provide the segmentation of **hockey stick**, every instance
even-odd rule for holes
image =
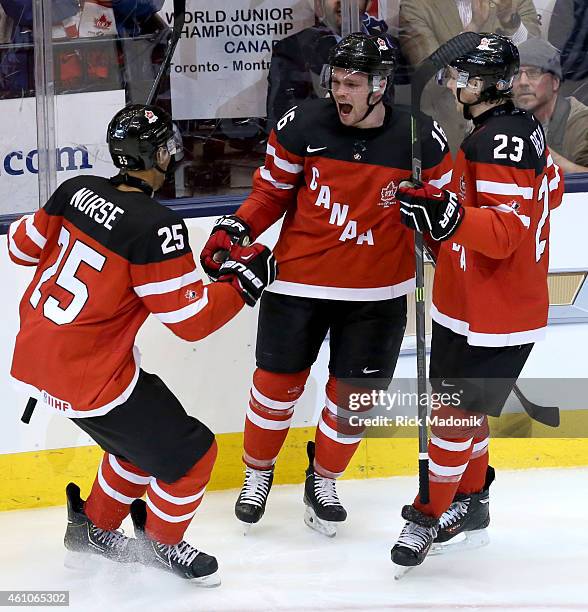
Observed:
[[[429,503],[429,472],[427,417],[427,405],[421,403],[420,398],[425,397],[427,391],[426,382],[425,307],[424,274],[424,245],[422,233],[416,231],[415,236],[415,261],[416,273],[415,306],[417,373],[419,440],[419,496],[421,503]],[[472,32],[465,32],[453,38],[438,48],[432,55],[425,59],[412,77],[411,86],[411,133],[412,155],[412,180],[420,183],[422,176],[422,150],[420,116],[420,101],[425,86],[435,74],[461,56],[475,49],[480,43],[479,35]]]
[[[527,399],[516,383],[513,388],[513,392],[528,415],[534,420],[550,427],[558,427],[560,424],[560,414],[559,407],[555,406],[542,406],[534,403]]]
[[[185,10],[186,0],[173,0],[173,27],[171,35],[168,41],[163,61],[159,69],[147,98],[146,104],[152,104],[156,98],[161,82],[171,63],[173,55],[180,38],[186,15]]]
[[[37,398],[29,397],[24,411],[21,417],[21,421],[26,424],[29,424],[32,415],[37,403]]]

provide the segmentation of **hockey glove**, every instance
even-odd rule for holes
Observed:
[[[232,248],[228,259],[220,265],[218,281],[230,282],[239,292],[249,306],[254,306],[265,288],[276,279],[278,271],[277,263],[270,249],[260,244],[254,244],[250,246],[242,247],[237,245]]]
[[[233,245],[247,246],[250,242],[249,234],[250,230],[249,225],[235,215],[228,215],[217,219],[210,235],[200,255],[200,259],[202,267],[212,281],[218,280],[220,267],[227,258],[230,250]]]
[[[429,232],[431,238],[437,241],[443,241],[449,239],[459,227],[465,212],[456,195],[452,192],[437,188],[429,183],[418,183],[411,181],[402,181],[399,186],[396,197],[400,202],[401,221],[405,226],[420,232]]]

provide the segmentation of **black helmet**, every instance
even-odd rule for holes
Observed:
[[[469,78],[480,77],[485,81],[480,101],[501,97],[510,93],[512,89],[513,78],[518,73],[520,60],[518,49],[508,38],[494,33],[479,33],[480,42],[476,49],[456,59],[451,65],[461,73],[457,83],[462,79],[464,86]]]
[[[370,36],[362,33],[352,33],[343,38],[339,43],[332,48],[329,54],[328,63],[331,67],[336,67],[363,72],[371,75],[390,76],[396,68],[396,49],[385,35]]]
[[[145,170],[156,166],[156,151],[162,147],[167,147],[172,157],[178,153],[177,140],[174,134],[174,128],[171,116],[161,108],[151,105],[131,104],[119,111],[112,119],[107,129],[107,139],[109,150],[115,166],[127,170]]]

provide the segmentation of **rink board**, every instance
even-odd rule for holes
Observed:
[[[14,340],[18,326],[18,302],[32,275],[32,270],[12,265],[6,254],[6,236],[0,236],[0,270],[6,290],[0,305],[3,324],[0,328],[0,392],[4,402],[0,414],[0,509],[23,508],[63,503],[63,487],[71,480],[79,481],[86,493],[94,475],[101,454],[87,436],[66,419],[43,408],[36,410],[30,425],[26,426],[18,420],[28,398],[13,389],[8,376]],[[178,339],[157,321],[150,318],[140,332],[137,343],[143,353],[142,366],[145,370],[158,373],[180,399],[189,413],[201,419],[217,434],[221,451],[210,487],[218,489],[240,486],[242,476],[241,450],[243,426],[254,362],[257,310],[246,308],[232,321],[211,337],[193,344]],[[561,439],[540,438],[492,441],[492,461],[500,468],[552,467],[588,465],[588,442],[584,439],[576,439],[580,428],[571,423],[567,431],[555,430]],[[565,324],[550,325],[547,340],[536,346],[522,376],[560,378],[585,376],[585,348],[588,344],[588,311],[577,310],[581,318]],[[278,463],[276,482],[292,483],[301,481],[306,465],[305,443],[314,436],[314,427],[324,404],[324,387],[327,377],[328,347],[323,347],[309,379],[303,396],[297,405],[290,434]],[[588,270],[588,250],[576,248],[584,240],[579,231],[588,225],[588,210],[584,193],[567,194],[565,205],[552,214],[552,254],[550,265],[551,272],[577,274]],[[416,439],[369,440],[363,443],[346,475],[349,479],[412,474],[416,472]],[[214,217],[187,219],[193,249],[197,254],[209,233]],[[414,377],[416,371],[414,353],[409,350],[414,338],[407,337],[395,376]],[[577,407],[570,419],[586,419],[588,404]],[[277,236],[275,230],[261,237],[270,246]],[[510,415],[500,421],[507,424]]]
[[[71,481],[78,482],[84,498],[89,492],[103,452],[96,445],[4,455],[0,455],[0,510],[11,510],[64,504],[64,487]],[[491,464],[498,469],[516,469],[588,466],[588,439],[570,438],[534,438],[497,438],[490,441]],[[418,449],[415,430],[414,438],[363,439],[344,477],[348,479],[380,478],[394,476],[416,475]],[[208,490],[217,490],[241,487],[243,478],[243,465],[241,460],[243,433],[217,434],[219,453]],[[306,441],[314,438],[314,428],[291,428],[277,463],[275,482],[279,484],[302,483],[307,465],[306,452]],[[572,436],[579,422],[587,423],[588,411],[564,412],[562,423],[565,432]],[[520,415],[506,414],[498,421],[493,419],[493,431],[511,427]],[[547,428],[533,423],[533,435],[551,435]]]

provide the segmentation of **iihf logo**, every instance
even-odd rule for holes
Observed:
[[[189,289],[185,292],[185,296],[188,301],[193,301],[196,299],[197,295],[196,291],[192,290],[193,289]]]
[[[381,202],[377,205],[386,208],[393,206],[396,202],[396,197],[398,186],[392,179],[388,185],[381,190]]]
[[[145,110],[145,116],[150,124],[156,122],[158,118],[153,112],[149,110]]]

